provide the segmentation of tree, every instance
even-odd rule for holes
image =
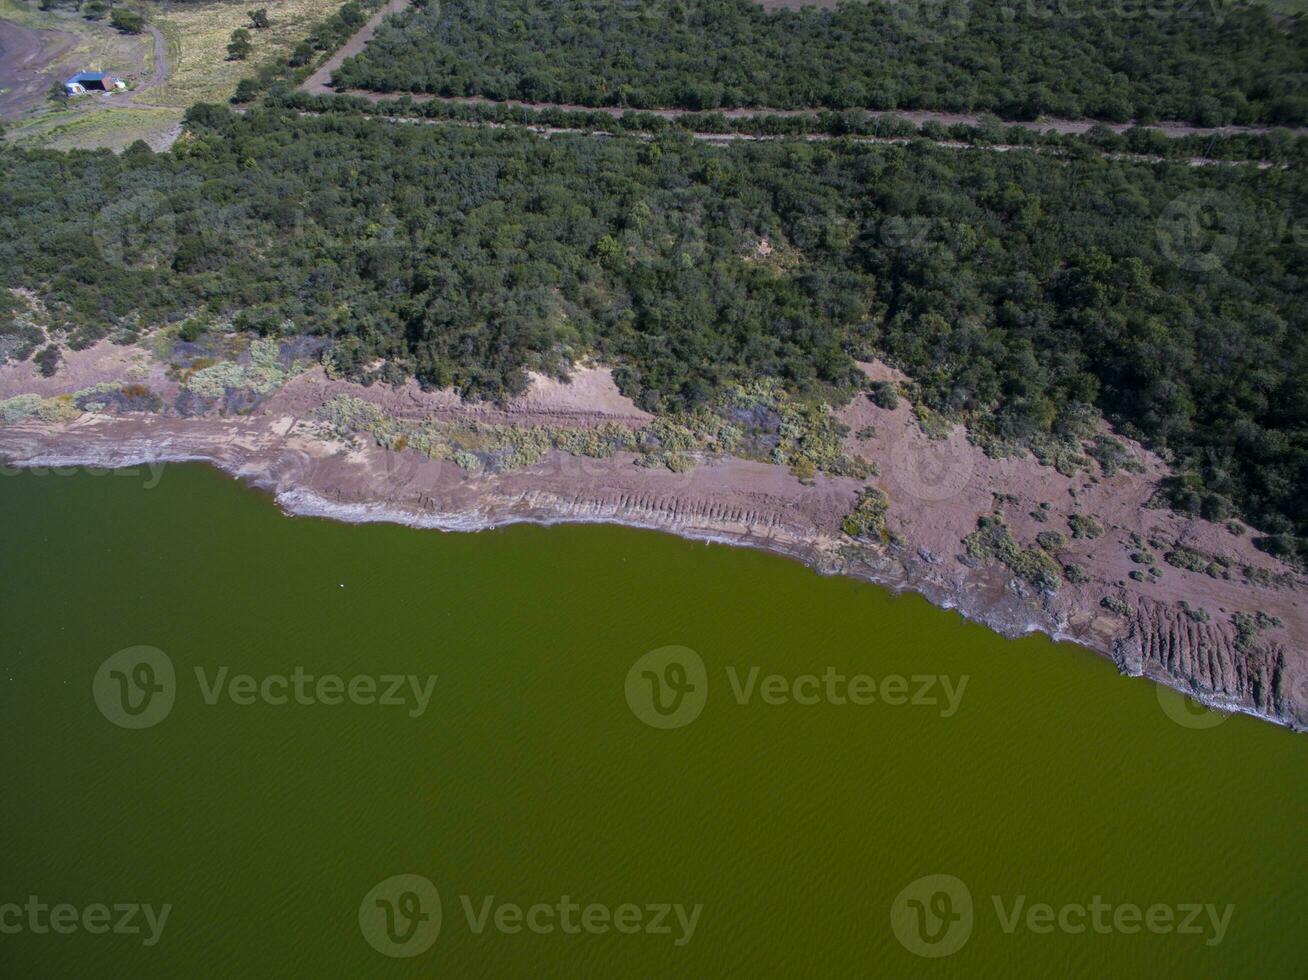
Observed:
[[[314,51],[311,45],[305,41],[301,41],[294,49],[288,60],[289,65],[294,68],[303,66],[309,63],[314,58]]]
[[[248,16],[254,29],[265,29],[270,26],[270,22],[266,8],[259,8],[248,12]]]
[[[245,60],[253,49],[250,32],[242,27],[233,31],[230,42],[227,47],[229,60]]]
[[[111,11],[111,23],[114,28],[124,33],[133,34],[138,34],[144,29],[144,19],[141,14],[121,8],[116,8]]]
[[[59,348],[52,343],[44,348],[35,356],[34,361],[40,374],[44,377],[51,377],[56,373],[61,357]]]

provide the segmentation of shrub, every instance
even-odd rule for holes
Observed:
[[[1091,578],[1082,565],[1073,563],[1069,564],[1063,566],[1063,574],[1068,582],[1077,585],[1087,583]]]
[[[1124,443],[1115,437],[1099,434],[1087,448],[1087,453],[1099,463],[1105,475],[1113,475],[1120,469],[1138,473],[1144,471],[1144,467]]]
[[[1122,599],[1115,596],[1104,596],[1101,600],[1100,605],[1104,608],[1119,615],[1125,617],[1130,615],[1130,606]]]
[[[994,516],[983,516],[978,519],[977,529],[963,541],[969,555],[987,563],[998,562],[1009,568],[1020,577],[1044,591],[1056,591],[1062,580],[1061,568],[1045,551],[1038,548],[1020,548],[1002,519]]]
[[[45,347],[35,356],[34,361],[42,377],[52,377],[56,372],[62,356],[57,345],[51,344]]]
[[[873,403],[884,409],[892,410],[898,407],[899,401],[899,395],[896,384],[885,380],[874,382],[867,395]]]
[[[227,46],[229,60],[245,60],[253,49],[250,32],[243,28],[238,28],[232,32],[230,43]]]
[[[1080,514],[1073,514],[1068,517],[1068,523],[1074,539],[1096,539],[1104,533],[1104,525],[1094,517]]]
[[[1036,539],[1037,544],[1047,552],[1054,553],[1061,551],[1066,547],[1067,543],[1066,539],[1060,532],[1054,531],[1042,531],[1037,534]]]
[[[886,525],[886,515],[889,504],[888,497],[876,487],[868,487],[861,490],[855,508],[843,519],[842,528],[847,535],[858,540],[873,540],[884,544],[889,537]]]
[[[142,14],[122,8],[115,8],[111,11],[110,18],[112,26],[123,33],[138,34],[144,29],[144,19]]]

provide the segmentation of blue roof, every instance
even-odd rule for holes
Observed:
[[[83,83],[89,81],[102,81],[105,77],[105,72],[81,72],[71,77],[65,84]]]

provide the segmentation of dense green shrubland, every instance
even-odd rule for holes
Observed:
[[[311,333],[329,337],[332,369],[357,377],[380,358],[387,373],[494,399],[522,390],[529,369],[559,374],[585,353],[614,364],[620,387],[652,411],[689,413],[734,385],[772,377],[804,403],[842,399],[864,383],[853,359],[881,355],[913,378],[907,390],[921,418],[964,418],[988,446],[1085,445],[1097,410],[1165,453],[1177,469],[1171,499],[1221,519],[1232,501],[1285,552],[1308,527],[1308,423],[1304,208],[1308,179],[1303,170],[1266,171],[946,150],[921,141],[905,146],[743,142],[715,148],[673,133],[653,139],[541,138],[521,131],[385,124],[352,117],[297,119],[290,112],[255,110],[244,116],[205,106],[192,112],[193,133],[168,154],[0,150],[0,266],[45,301],[45,326],[79,346],[110,334],[126,338],[193,318],[268,336]],[[830,462],[827,436],[807,448]]]
[[[807,9],[768,12],[752,0],[675,0],[655,5],[622,0],[420,0],[414,8],[386,23],[362,54],[346,61],[334,78],[338,86],[588,105],[673,106],[702,110],[736,106],[988,110],[1010,118],[1034,118],[1042,114],[1113,121],[1183,119],[1207,126],[1234,122],[1298,125],[1308,122],[1308,28],[1303,20],[1278,21],[1265,7],[1175,0],[1106,4],[1084,0],[973,0],[969,2],[845,2],[832,12]]]

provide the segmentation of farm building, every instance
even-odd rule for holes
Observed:
[[[110,76],[103,72],[81,72],[69,78],[64,84],[64,90],[67,95],[79,95],[97,91],[119,91],[126,88],[125,83],[120,79]]]

